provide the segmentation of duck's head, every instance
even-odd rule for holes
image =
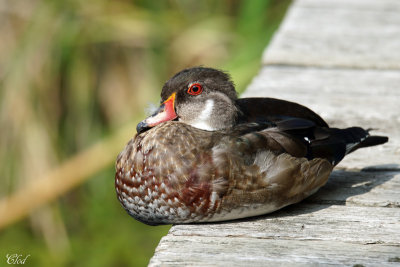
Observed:
[[[140,133],[161,123],[172,120],[177,120],[197,128],[210,131],[225,129],[234,126],[237,115],[237,110],[235,103],[237,96],[234,86],[230,79],[229,75],[216,69],[200,67],[196,67],[183,70],[166,82],[162,89],[161,96],[161,104],[154,114],[144,120],[137,125],[137,132]]]

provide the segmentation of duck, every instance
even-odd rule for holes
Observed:
[[[154,113],[139,123],[136,128],[137,132],[117,157],[116,163],[115,186],[117,197],[123,208],[135,219],[149,225],[178,224],[227,221],[267,214],[303,200],[325,185],[334,167],[347,155],[361,148],[383,144],[388,141],[388,137],[370,135],[370,130],[359,127],[352,127],[343,129],[331,128],[320,116],[310,109],[298,103],[272,98],[239,98],[229,75],[223,71],[206,67],[193,67],[182,70],[169,79],[162,88],[160,106]]]

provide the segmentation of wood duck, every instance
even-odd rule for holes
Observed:
[[[138,124],[136,137],[132,138],[117,158],[116,165],[115,186],[118,199],[129,214],[139,221],[151,225],[202,222],[224,221],[265,214],[302,200],[315,192],[326,183],[333,168],[348,154],[359,148],[383,144],[389,140],[384,136],[371,136],[368,131],[358,127],[344,129],[330,128],[322,118],[308,108],[296,103],[270,98],[248,98],[238,99],[234,86],[228,74],[212,68],[196,67],[183,70],[166,82],[161,91],[161,105],[155,113]]]

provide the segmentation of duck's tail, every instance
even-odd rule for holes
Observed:
[[[371,136],[369,132],[372,129],[365,129],[358,127],[351,127],[346,129],[328,128],[321,128],[320,132],[316,132],[315,140],[311,144],[311,146],[313,157],[320,157],[328,159],[334,165],[338,164],[344,157],[346,155],[360,148],[368,147],[383,144],[388,141],[388,137],[384,136]]]
[[[369,135],[369,131],[371,130],[365,130],[361,129],[367,133],[367,134],[366,138],[357,144],[352,147],[351,149],[347,150],[346,149],[346,154],[348,154],[360,148],[369,147],[383,144],[389,141],[387,136],[373,136]]]

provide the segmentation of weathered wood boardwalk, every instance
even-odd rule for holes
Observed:
[[[387,135],[391,138],[388,144],[358,151],[346,158],[331,176],[329,182],[313,196],[300,203],[269,215],[232,222],[195,225],[177,225],[172,227],[168,235],[162,239],[149,266],[185,265],[196,266],[323,266],[327,265],[400,266],[400,39],[400,1],[392,0],[295,0],[273,41],[264,53],[262,69],[242,97],[267,96],[291,100],[311,107],[333,126],[342,127],[357,125],[367,128],[378,128],[374,133]]]

